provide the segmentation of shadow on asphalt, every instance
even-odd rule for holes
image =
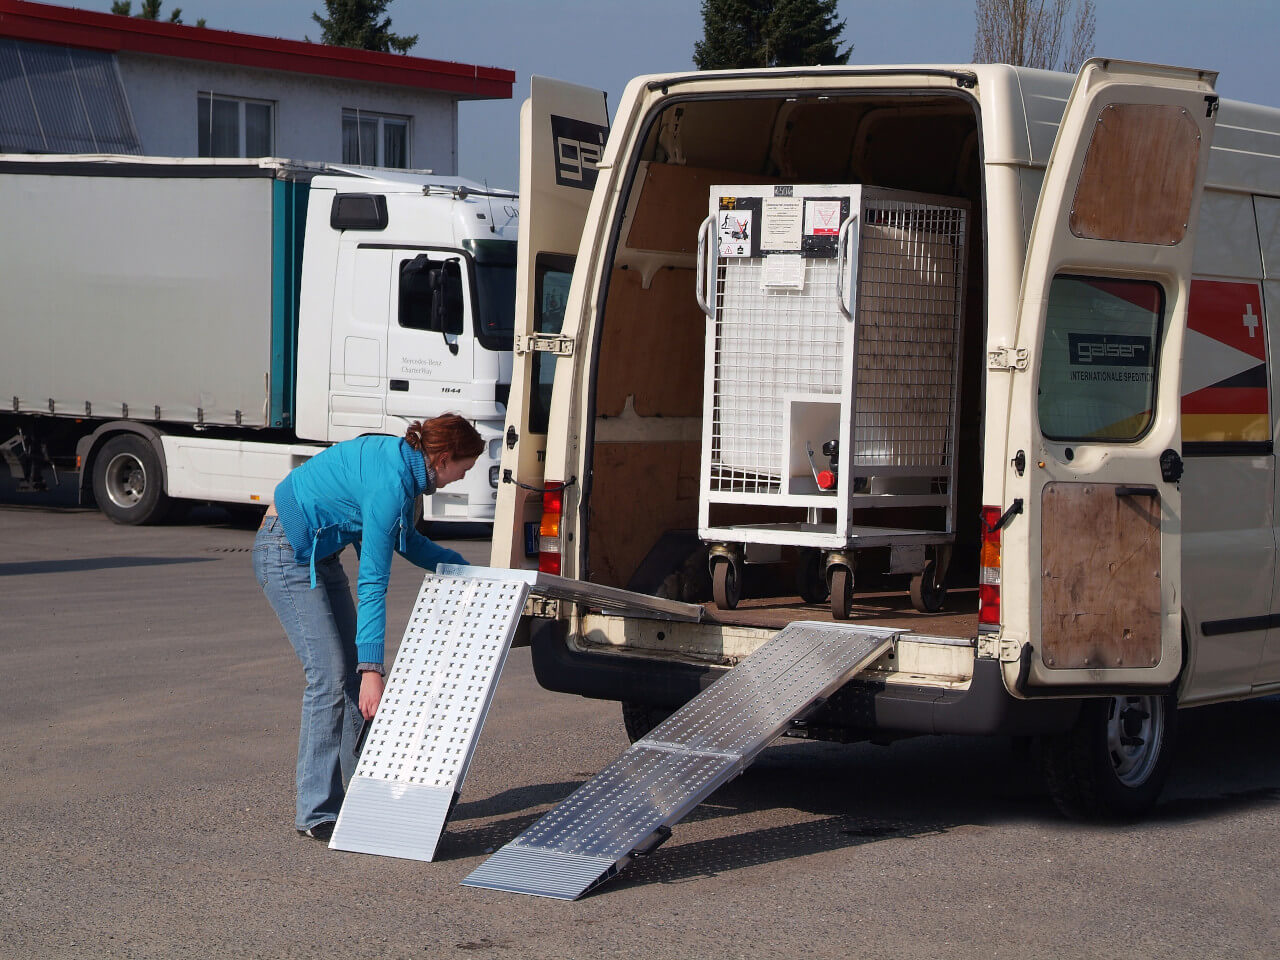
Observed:
[[[211,562],[214,558],[210,557],[99,557],[60,560],[0,563],[0,577],[7,576],[75,572],[106,569],[178,564]]]

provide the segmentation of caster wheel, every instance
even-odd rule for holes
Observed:
[[[910,596],[913,607],[918,611],[929,613],[938,612],[944,603],[947,592],[945,586],[937,581],[937,563],[931,559],[921,573],[913,575],[910,582]]]
[[[735,609],[741,598],[741,585],[739,573],[734,564],[727,559],[718,558],[714,561],[713,572],[713,598],[717,606],[721,609],[730,610]]]
[[[839,620],[849,620],[852,605],[854,580],[853,573],[848,567],[838,566],[831,569],[830,598],[830,605],[833,618]]]
[[[822,569],[822,556],[818,551],[806,550],[801,555],[795,567],[795,581],[798,594],[806,603],[823,603],[827,600],[829,592]]]

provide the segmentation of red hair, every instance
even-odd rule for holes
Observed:
[[[484,441],[472,424],[457,414],[448,413],[425,421],[415,421],[408,426],[404,439],[415,449],[421,451],[433,468],[437,467],[442,456],[464,460],[478,457],[484,450]]]

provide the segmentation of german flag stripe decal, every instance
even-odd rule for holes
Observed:
[[[1182,410],[1182,435],[1184,442],[1219,442],[1264,441],[1271,438],[1267,376],[1265,331],[1260,284],[1254,282],[1194,280],[1191,285],[1187,340],[1184,355]]]

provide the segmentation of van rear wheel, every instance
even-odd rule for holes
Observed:
[[[1036,744],[1037,761],[1053,801],[1065,816],[1084,820],[1128,820],[1142,816],[1154,806],[1168,775],[1172,760],[1176,729],[1176,699],[1171,695],[1114,696],[1086,703],[1073,729],[1066,734],[1039,738]]]
[[[623,701],[621,705],[624,725],[629,741],[633,744],[647,735],[657,726],[673,713],[671,709],[633,702]]]

